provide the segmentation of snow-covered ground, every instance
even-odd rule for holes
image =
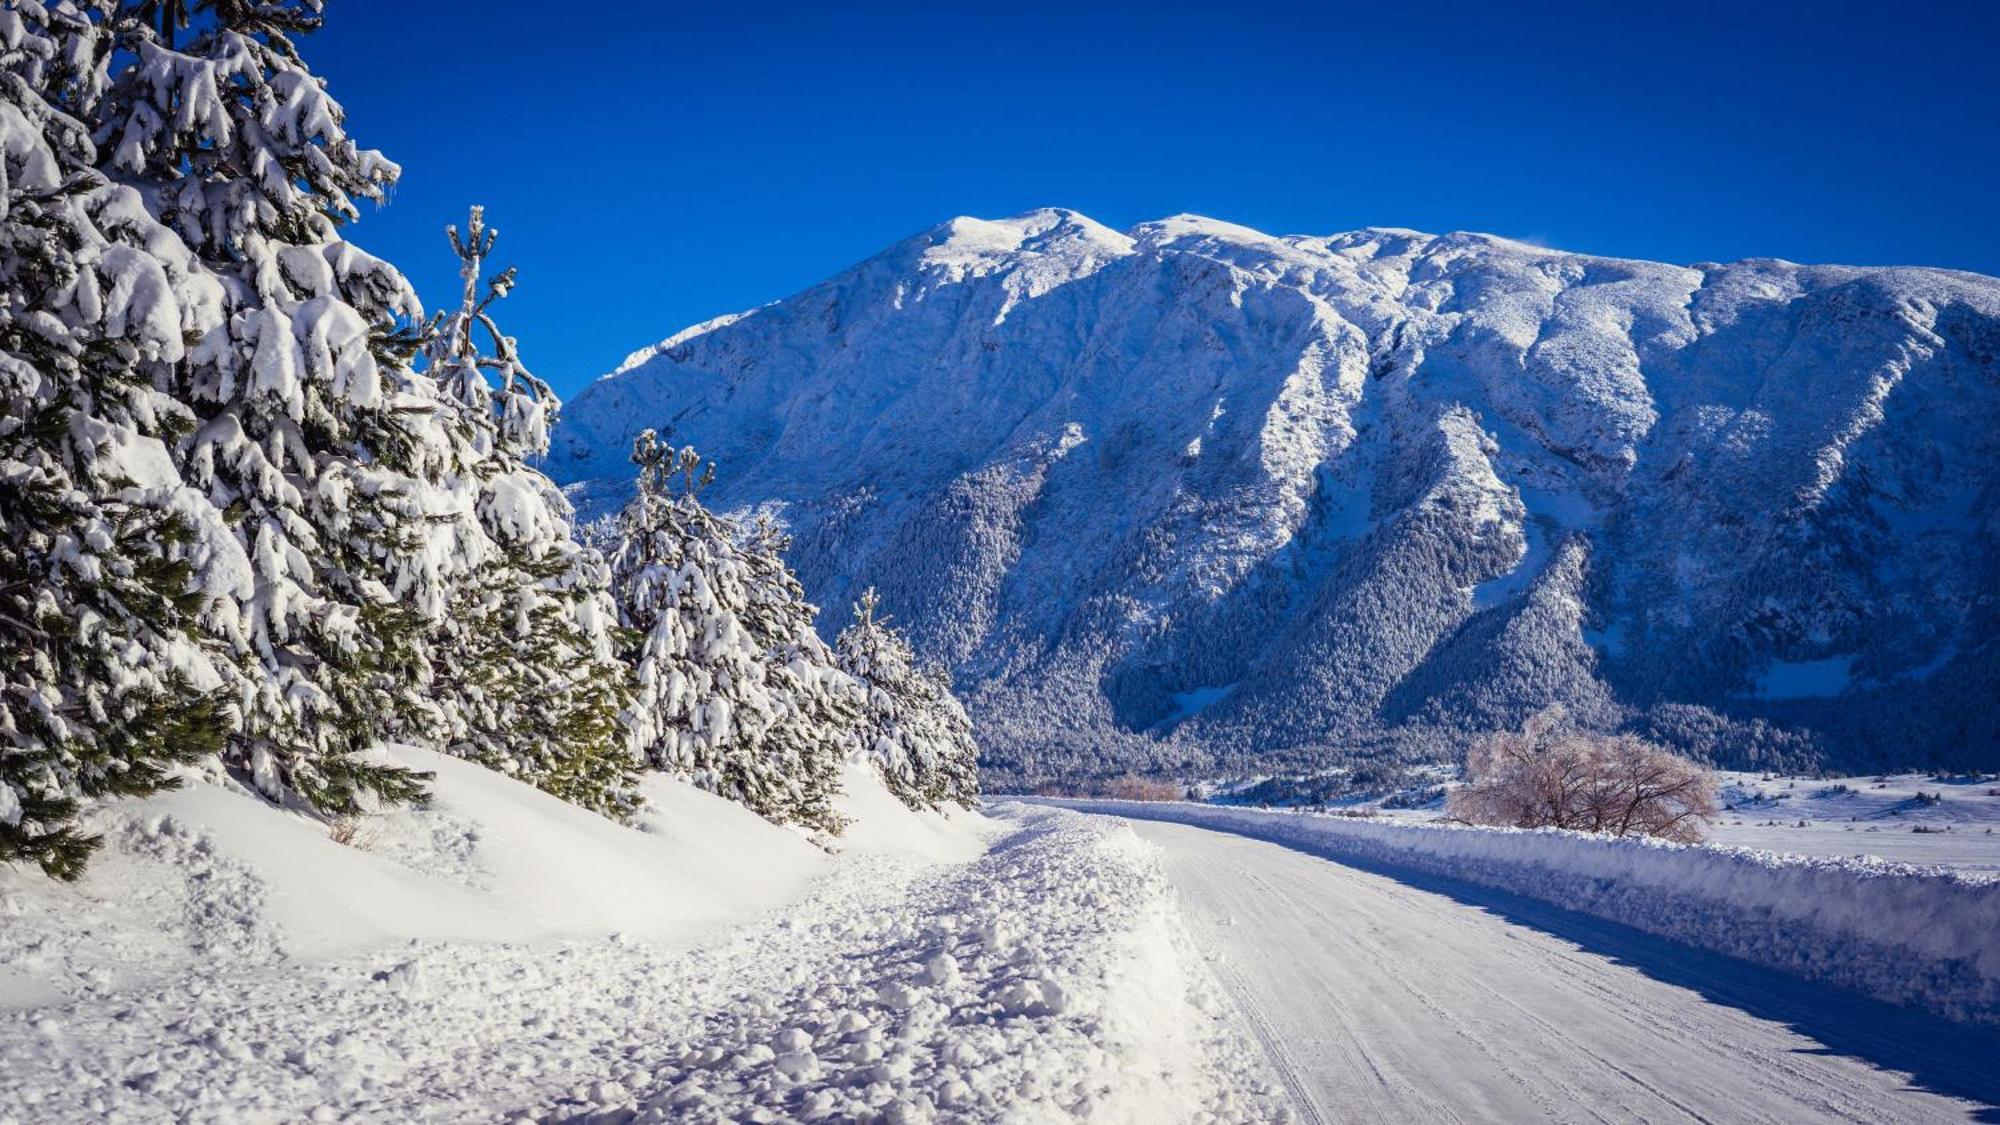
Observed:
[[[1117,817],[1011,801],[952,817],[908,812],[861,766],[849,770],[842,810],[854,823],[833,851],[690,787],[655,776],[640,824],[625,828],[459,760],[403,748],[395,758],[438,773],[435,802],[331,829],[212,776],[179,792],[106,806],[91,816],[107,847],[78,885],[0,869],[0,1123],[92,1121],[1040,1121],[1171,1122],[1687,1115],[1736,1120],[1975,1118],[2000,1106],[1999,1034],[1972,1024],[1994,1009],[2000,884],[1986,874],[1428,825],[1193,805],[1094,802]],[[1952,793],[1933,803],[1897,786],[1754,801],[1786,783],[1732,777],[1731,803],[1862,811],[1913,802],[1921,823],[1968,823]],[[1238,835],[1129,819],[1207,820]],[[1896,1008],[1827,981],[1907,1001]]]
[[[1873,857],[1892,862],[2000,873],[2000,777],[1943,776],[1922,772],[1830,778],[1789,777],[1751,772],[1721,771],[1717,774],[1724,815],[1710,828],[1710,844],[1799,855],[1853,858]],[[1414,807],[1396,807],[1396,800],[1359,798],[1328,802],[1326,808],[1419,823],[1436,821],[1445,814],[1441,797]],[[1452,784],[1441,771],[1437,777],[1440,792]]]
[[[1181,894],[1195,940],[1272,1054],[1306,1121],[1565,1121],[1889,1122],[1991,1120],[2000,1096],[2000,1036],[1826,988],[1516,895],[1334,861],[1280,844],[1178,824],[1135,821],[1140,837],[1164,846],[1166,871]]]
[[[1891,861],[2000,873],[2000,778],[1945,778],[1919,773],[1820,780],[1770,777],[1752,773],[1723,774],[1724,817],[1713,827],[1712,840],[1718,844],[1800,854],[1851,857],[1872,856]]]
[[[1304,811],[1268,811],[1193,803],[1090,800],[1065,803],[1088,811],[1191,824],[1273,841],[1342,863],[1372,866],[1506,892],[1806,979],[1972,1024],[2000,1024],[2000,876],[1954,869],[1617,838],[1549,829],[1486,828]]]
[[[902,809],[863,768],[849,771],[843,811],[856,821],[835,854],[686,785],[653,778],[640,830],[617,826],[503,777],[448,758],[402,749],[396,756],[439,774],[433,806],[368,819],[336,841],[325,826],[214,783],[104,809],[94,818],[108,845],[81,884],[58,886],[26,871],[0,870],[0,1121],[546,1120],[645,1121],[874,1120],[1273,1120],[1285,1114],[1278,1088],[1190,945],[1153,850],[1123,825],[1062,811],[1015,809],[994,817],[917,815]]]
[[[270,972],[408,941],[529,942],[621,932],[680,941],[794,898],[823,863],[821,852],[800,835],[771,826],[740,807],[660,776],[647,779],[640,832],[625,828],[470,763],[407,747],[392,752],[400,763],[438,773],[432,805],[368,817],[342,828],[281,810],[233,784],[195,783],[173,793],[101,807],[89,824],[107,843],[81,883],[58,885],[30,869],[0,869],[0,1007],[14,1009],[141,988],[221,965]]]

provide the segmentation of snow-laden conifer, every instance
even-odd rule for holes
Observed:
[[[760,513],[738,532],[748,571],[748,605],[744,618],[745,628],[765,658],[766,678],[778,710],[765,736],[766,754],[796,763],[802,779],[830,800],[838,788],[839,765],[854,752],[863,702],[859,685],[837,667],[832,652],[814,628],[819,609],[807,600],[802,584],[784,560],[791,541],[773,519]]]
[[[522,365],[516,342],[499,330],[489,310],[515,283],[511,266],[490,278],[481,276],[497,236],[476,206],[464,231],[448,228],[464,282],[459,306],[433,322],[425,352],[454,438],[454,462],[475,495],[477,520],[489,541],[482,559],[454,591],[431,648],[432,697],[444,728],[436,735],[447,750],[523,779],[564,799],[617,817],[632,810],[638,760],[619,718],[631,698],[629,672],[614,656],[615,611],[610,602],[607,568],[599,552],[580,546],[573,537],[571,506],[549,479],[528,462],[547,451],[549,423],[559,404],[551,389]]]
[[[179,449],[185,477],[229,513],[252,567],[252,588],[223,637],[235,649],[238,717],[226,754],[267,795],[297,794],[324,811],[353,812],[366,792],[398,800],[421,792],[419,777],[368,757],[370,743],[435,720],[418,702],[425,677],[422,640],[478,546],[463,492],[439,486],[450,465],[448,440],[431,386],[411,373],[420,305],[400,272],[342,240],[339,226],[355,216],[355,199],[379,200],[399,169],[345,134],[342,110],[301,59],[294,38],[320,26],[318,0],[212,0],[190,24],[180,4],[126,4],[116,21],[124,67],[115,77],[98,119],[100,155],[112,177],[138,187],[159,218],[183,237],[226,285],[226,321],[203,337],[183,366],[180,392],[197,414],[198,427]]]
[[[203,647],[198,621],[211,589],[240,590],[248,567],[216,510],[183,485],[166,448],[193,425],[188,412],[162,391],[170,368],[221,315],[220,290],[177,239],[152,220],[133,191],[104,181],[83,120],[94,111],[104,85],[100,8],[61,2],[0,8],[0,668],[0,861],[32,861],[59,878],[76,876],[95,843],[74,821],[82,803],[93,797],[142,794],[174,784],[172,763],[196,760],[218,748],[228,717],[221,675]]]
[[[854,608],[854,621],[837,637],[835,652],[839,668],[860,684],[863,694],[859,736],[861,749],[882,775],[892,792],[911,808],[940,808],[949,803],[973,808],[979,796],[978,753],[968,717],[951,692],[948,674],[939,668],[920,665],[906,639],[877,613],[878,600],[873,589],[867,590]]]
[[[780,667],[768,642],[782,631],[770,606],[755,603],[760,580],[738,526],[703,507],[698,495],[715,473],[691,448],[675,449],[647,430],[636,440],[633,458],[638,467],[637,493],[623,515],[623,540],[613,563],[613,589],[622,621],[634,638],[625,655],[636,671],[638,696],[630,716],[635,737],[654,767],[683,776],[774,821],[838,832],[841,822],[831,803],[838,786],[839,756],[820,740],[802,736],[799,717],[811,706],[796,696],[797,681],[789,666]]]

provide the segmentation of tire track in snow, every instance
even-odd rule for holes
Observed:
[[[1392,1115],[1396,1104],[1388,1092],[1398,1085],[1368,1052],[1364,1040],[1365,1030],[1357,1025],[1356,1017],[1342,1005],[1332,1002],[1326,1009],[1326,1018],[1337,1022],[1340,1033],[1327,1040],[1338,1060],[1338,1065],[1349,1077],[1343,1088],[1350,1096],[1342,1099],[1343,1108],[1353,1103],[1355,1095],[1363,1099],[1365,1112],[1349,1115],[1378,1120]],[[1281,901],[1287,896],[1267,879],[1248,868],[1238,868],[1236,874],[1241,883],[1256,888],[1272,901]],[[1458,1115],[1442,1104],[1431,1103],[1428,1108],[1433,1119],[1459,1120]],[[1421,1093],[1402,1083],[1402,1094],[1411,1097],[1421,1097]],[[1245,987],[1247,1002],[1256,1003],[1256,996]],[[1297,1073],[1298,1063],[1294,1059],[1292,1065]]]
[[[1658,977],[1620,956],[1622,929],[1605,922],[1601,945],[1590,929],[1538,928],[1538,915],[1498,909],[1270,843],[1188,826],[1135,821],[1138,832],[1163,846],[1165,863],[1216,973],[1304,1115],[1313,1120],[1437,1121],[1457,1116],[1472,1120],[1904,1121],[1977,1120],[1985,1106],[1927,1090],[1908,1074],[1867,1061],[1879,1056],[1833,997],[1825,1018],[1790,1024],[1766,1014],[1751,979],[1725,976],[1733,964],[1697,955],[1687,972]],[[1790,1003],[1816,1003],[1821,992],[1806,986]],[[1744,966],[1743,973],[1766,980],[1766,971]]]
[[[1328,1125],[1328,1118],[1310,1089],[1301,1079],[1297,1063],[1281,1038],[1272,1029],[1268,1019],[1233,961],[1209,946],[1203,950],[1232,1005],[1252,1032],[1287,1091],[1293,1105],[1302,1120],[1313,1125]]]

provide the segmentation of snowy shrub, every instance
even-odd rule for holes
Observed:
[[[1112,779],[1103,785],[1103,796],[1113,799],[1141,801],[1177,801],[1186,799],[1186,790],[1171,781],[1127,775]]]
[[[1685,843],[1697,842],[1718,813],[1715,780],[1696,764],[1630,735],[1604,735],[1572,728],[1559,705],[1532,717],[1520,733],[1500,732],[1475,745],[1467,759],[1467,784],[1450,794],[1447,806],[1450,816],[1469,823],[1524,828],[1552,827],[1620,836],[1644,835]]]
[[[979,796],[978,749],[968,717],[952,694],[948,674],[938,667],[920,665],[904,636],[877,615],[878,599],[870,588],[854,606],[854,620],[836,639],[835,650],[839,668],[858,682],[864,695],[859,743],[897,797],[912,808],[941,808],[948,803],[973,808]]]

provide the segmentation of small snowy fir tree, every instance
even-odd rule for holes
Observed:
[[[622,622],[634,638],[626,654],[637,675],[638,696],[630,717],[635,736],[654,767],[683,776],[772,820],[837,833],[842,823],[831,803],[838,786],[839,760],[822,741],[798,736],[796,711],[802,710],[785,675],[773,675],[771,655],[749,623],[762,612],[753,603],[756,578],[736,526],[703,507],[698,494],[714,475],[691,448],[674,450],[648,429],[636,440],[633,458],[638,467],[637,493],[623,514],[623,540],[613,564],[613,588]]]
[[[835,649],[839,667],[861,684],[865,694],[860,735],[863,751],[880,772],[892,792],[913,809],[936,809],[952,803],[971,809],[979,797],[978,751],[967,715],[950,691],[949,677],[939,668],[919,666],[906,639],[876,614],[878,599],[870,588],[854,607],[854,620],[837,638]]]
[[[565,800],[620,818],[632,811],[639,761],[618,718],[631,701],[630,676],[614,653],[615,617],[603,557],[573,540],[570,505],[554,484],[527,461],[547,452],[549,423],[559,404],[551,389],[522,366],[515,341],[498,330],[489,309],[513,287],[512,267],[481,283],[485,263],[497,237],[475,206],[465,230],[447,229],[461,263],[462,299],[458,308],[434,321],[425,353],[455,440],[455,462],[477,486],[476,515],[491,544],[485,559],[455,591],[432,648],[432,692],[445,727],[438,736],[448,751],[525,780]]]
[[[831,795],[838,787],[839,765],[851,755],[857,744],[863,699],[859,684],[837,667],[832,652],[814,628],[818,609],[806,599],[803,586],[783,560],[791,541],[771,518],[760,513],[738,532],[747,569],[749,605],[744,618],[746,631],[765,657],[767,680],[779,709],[766,735],[766,747],[779,748],[785,760],[801,762],[816,789]]]
[[[346,136],[343,113],[298,54],[295,38],[320,26],[319,0],[210,0],[199,5],[187,42],[177,45],[177,33],[191,27],[184,4],[153,0],[122,5],[115,25],[126,60],[98,114],[99,156],[111,177],[137,187],[160,220],[179,233],[226,285],[226,318],[182,364],[180,394],[196,412],[198,427],[179,449],[184,476],[228,512],[251,564],[253,587],[222,634],[235,651],[238,720],[226,758],[273,799],[295,794],[330,814],[356,812],[367,793],[392,802],[421,795],[422,776],[369,756],[369,746],[386,735],[424,728],[422,638],[478,544],[463,496],[444,486],[450,444],[427,383],[411,373],[420,306],[400,273],[339,237],[358,199],[379,200],[399,173],[395,165]]]
[[[0,10],[0,403],[0,665],[0,861],[33,861],[55,877],[75,878],[96,843],[75,824],[81,804],[95,797],[142,794],[175,784],[169,768],[216,752],[229,719],[220,676],[198,637],[205,588],[245,569],[219,513],[182,485],[165,446],[190,429],[193,419],[160,388],[186,344],[220,318],[220,291],[180,242],[150,219],[134,191],[110,185],[94,170],[95,154],[83,123],[103,90],[102,11],[87,5],[22,3]]]

